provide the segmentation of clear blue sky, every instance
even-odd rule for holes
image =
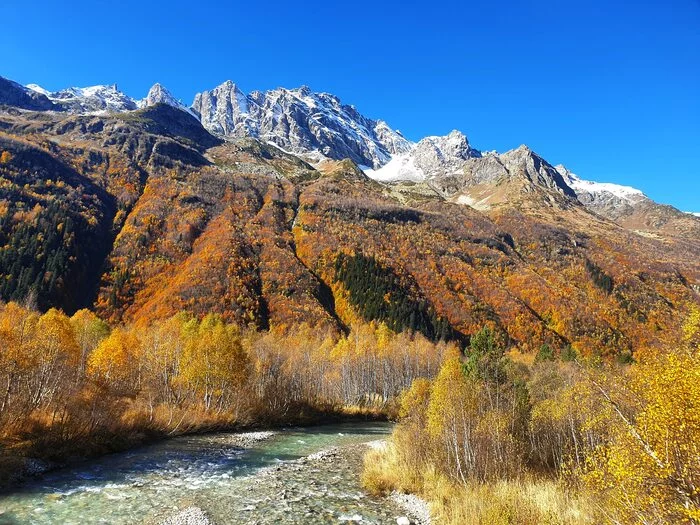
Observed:
[[[315,90],[332,92],[370,117],[383,119],[412,139],[460,128],[477,148],[503,151],[525,143],[554,164],[563,163],[584,178],[638,186],[654,199],[688,211],[700,211],[700,0],[593,0],[586,2],[555,0],[461,2],[451,1],[417,3],[379,0],[283,2],[125,0],[121,2],[92,1],[2,0],[0,7],[0,74],[23,83],[35,82],[51,90],[74,85],[116,83],[132,97],[143,97],[152,83],[159,81],[188,104],[196,93],[232,78],[245,91],[306,84]]]

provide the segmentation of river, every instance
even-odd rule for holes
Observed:
[[[77,467],[55,471],[24,485],[17,491],[0,496],[0,524],[157,524],[185,509],[195,507],[203,510],[215,525],[254,523],[302,524],[355,522],[359,523],[394,524],[402,512],[390,499],[372,497],[363,492],[359,482],[362,456],[367,442],[385,438],[392,428],[388,423],[346,423],[278,431],[270,438],[242,449],[236,434],[222,433],[179,437],[127,452],[110,455]]]

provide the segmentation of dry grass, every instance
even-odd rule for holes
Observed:
[[[397,448],[391,443],[387,443],[384,447],[372,449],[365,454],[363,471],[361,477],[363,486],[371,493],[377,495],[383,495],[394,490],[409,493],[420,493],[423,487],[422,478],[413,465],[409,464],[405,457],[397,452]]]
[[[585,504],[582,499],[571,494],[558,482],[542,480],[506,480],[484,484],[457,485],[437,475],[426,483],[424,492],[429,502],[439,502],[435,514],[441,518],[441,523],[452,524],[556,524],[579,525],[596,523],[585,509]]]
[[[541,524],[584,525],[597,523],[589,510],[591,506],[584,497],[575,494],[558,481],[534,479],[506,480],[487,483],[456,483],[429,466],[420,472],[406,460],[390,442],[386,447],[372,450],[366,454],[362,482],[366,489],[375,494],[385,494],[393,490],[415,493],[429,502],[432,514],[441,525],[462,525]]]

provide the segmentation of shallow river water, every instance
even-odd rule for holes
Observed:
[[[180,437],[128,452],[110,455],[80,467],[56,471],[21,487],[18,491],[0,496],[0,524],[156,524],[188,507],[200,507],[216,525],[247,523],[395,523],[401,511],[388,499],[370,497],[362,491],[359,480],[364,443],[386,437],[392,427],[384,423],[354,423],[284,430],[265,440],[245,449],[240,448],[230,433]],[[334,452],[317,454],[330,449]]]

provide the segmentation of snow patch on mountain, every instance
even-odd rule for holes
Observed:
[[[422,181],[441,176],[461,173],[468,159],[481,157],[481,153],[471,147],[465,135],[455,129],[450,134],[443,136],[430,136],[423,139],[414,145],[409,152],[392,156],[391,160],[384,165],[377,169],[364,169],[365,173],[371,178],[379,181],[386,182],[401,180]]]
[[[581,178],[571,172],[564,166],[560,164],[554,167],[561,174],[565,181],[576,193],[603,194],[608,194],[616,198],[634,202],[638,201],[646,197],[641,190],[628,186],[620,185],[612,183],[604,183],[581,179]]]
[[[414,158],[409,152],[404,154],[394,155],[388,163],[376,170],[368,166],[360,166],[367,176],[375,180],[382,182],[391,182],[401,180],[420,182],[425,180],[425,174],[415,165]]]

